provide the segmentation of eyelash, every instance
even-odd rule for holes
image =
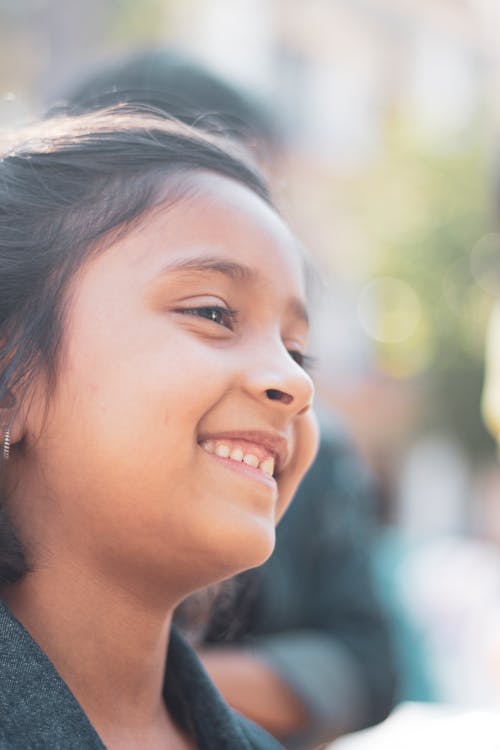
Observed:
[[[309,371],[313,370],[316,364],[316,358],[309,355],[304,354],[298,350],[287,350],[292,359],[303,369],[309,372]]]
[[[180,309],[178,312],[203,318],[216,324],[232,330],[237,317],[237,311],[235,310],[220,306],[206,306],[191,308]],[[302,368],[307,371],[313,369],[316,363],[316,358],[302,353],[298,350],[288,350],[290,357]],[[215,319],[214,314],[220,316],[220,320]]]
[[[233,330],[233,325],[237,315],[237,311],[221,306],[207,306],[209,305],[192,308],[180,309],[179,312],[203,318],[223,327]],[[220,320],[216,320],[213,314],[220,316]]]

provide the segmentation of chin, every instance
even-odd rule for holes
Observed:
[[[255,535],[255,544],[251,543],[250,534],[247,538],[244,551],[246,552],[244,566],[242,570],[260,566],[268,560],[274,550],[276,537],[274,524],[269,524],[268,528],[261,528]],[[243,553],[243,544],[240,549]]]
[[[260,566],[271,556],[275,545],[275,525],[268,520],[258,519],[237,534],[233,528],[221,543],[217,551],[217,558],[220,565],[225,569],[221,571],[220,579],[229,578],[236,574],[248,569]]]

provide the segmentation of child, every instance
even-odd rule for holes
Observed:
[[[318,435],[311,409],[312,383],[304,368],[307,334],[303,259],[296,243],[272,207],[265,187],[254,171],[226,151],[215,140],[178,123],[117,111],[47,122],[13,139],[0,162],[0,418],[2,441],[2,526],[0,534],[0,748],[148,750],[163,748],[272,748],[278,745],[260,729],[229,710],[211,684],[190,649],[170,626],[172,610],[188,593],[263,562],[273,550],[275,526],[314,455]]]

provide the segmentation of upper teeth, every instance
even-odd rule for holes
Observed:
[[[231,448],[228,444],[222,441],[206,440],[201,443],[201,447],[209,453],[213,453],[219,457],[228,458],[239,462],[243,462],[255,468],[259,468],[265,475],[272,476],[274,472],[275,462],[274,457],[269,455],[262,460],[250,451],[246,452],[240,447]]]

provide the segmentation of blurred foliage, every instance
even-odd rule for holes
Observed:
[[[110,22],[110,37],[114,40],[118,40],[122,43],[136,44],[141,41],[151,43],[164,44],[169,22],[169,16],[174,10],[175,0],[115,0],[107,5],[107,11]]]
[[[480,400],[483,377],[484,335],[494,296],[478,284],[471,267],[471,251],[481,238],[492,229],[489,164],[483,138],[474,136],[459,148],[437,149],[421,141],[399,121],[388,128],[383,160],[371,170],[360,190],[358,209],[371,239],[377,246],[377,275],[395,277],[407,283],[417,295],[420,305],[418,321],[410,335],[401,342],[378,342],[381,366],[395,376],[421,376],[427,386],[428,408],[422,416],[422,427],[445,430],[462,443],[471,459],[483,458],[493,453],[493,444],[480,418]]]

